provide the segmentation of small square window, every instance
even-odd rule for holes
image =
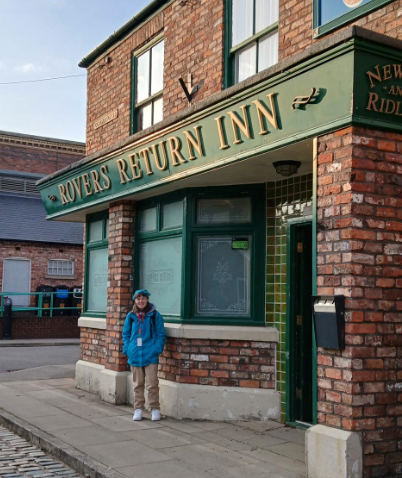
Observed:
[[[139,231],[142,232],[152,232],[157,230],[157,212],[156,207],[152,207],[144,210],[140,212],[139,217]]]

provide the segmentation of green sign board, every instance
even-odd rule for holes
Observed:
[[[351,124],[355,118],[357,123],[402,129],[400,113],[402,109],[396,96],[401,94],[400,63],[390,60],[390,47],[385,57],[380,51],[367,52],[367,41],[364,47],[359,49],[358,41],[354,39],[253,86],[239,92],[160,131],[134,142],[123,149],[92,161],[85,162],[63,174],[43,182],[39,187],[49,218],[54,218],[120,198],[140,192],[248,158],[291,143]],[[385,94],[384,85],[390,86]],[[386,93],[388,100],[381,101]]]
[[[239,249],[244,250],[248,250],[249,246],[249,244],[248,240],[238,240],[232,239],[232,249],[234,250]]]

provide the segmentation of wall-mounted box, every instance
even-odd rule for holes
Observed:
[[[312,296],[316,344],[319,347],[335,349],[345,349],[345,298],[342,294],[335,296]]]

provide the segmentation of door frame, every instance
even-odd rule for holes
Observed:
[[[2,281],[2,292],[9,292],[11,291],[6,291],[4,290],[5,268],[6,261],[15,260],[29,262],[29,266],[28,285],[28,289],[27,294],[31,294],[31,283],[32,267],[32,263],[31,259],[26,258],[22,257],[8,257],[3,259]],[[30,307],[30,295],[28,295],[29,299],[28,300],[28,304],[26,307]]]
[[[295,387],[293,374],[295,363],[293,356],[289,353],[293,346],[295,333],[294,326],[291,320],[293,306],[290,298],[292,273],[291,270],[291,265],[294,261],[294,252],[291,246],[294,241],[295,231],[295,226],[302,225],[311,224],[312,230],[312,294],[315,295],[316,279],[316,253],[314,227],[315,222],[313,216],[307,216],[288,219],[287,224],[287,276],[286,297],[287,301],[286,314],[286,423],[302,428],[308,428],[295,420],[294,415],[294,397],[293,392]],[[316,372],[317,366],[317,350],[315,341],[314,324],[313,322],[312,335],[312,378],[312,425],[317,424],[317,376]]]

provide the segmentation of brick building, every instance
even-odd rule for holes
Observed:
[[[219,420],[252,418],[281,420],[307,428],[308,473],[315,477],[393,477],[402,474],[402,327],[402,121],[402,1],[381,0],[270,0],[154,0],[79,63],[88,70],[87,158],[40,181],[39,187],[50,219],[86,221],[85,278],[86,301],[81,319],[81,359],[77,365],[77,387],[98,392],[104,400],[119,403],[132,400],[129,374],[121,348],[121,332],[134,288],[147,287],[165,320],[168,338],[159,369],[163,413],[171,416]],[[317,347],[313,327],[311,296],[345,298],[344,348]]]
[[[73,286],[82,284],[83,242],[83,225],[79,223],[63,223],[46,221],[46,213],[38,190],[35,185],[38,180],[59,169],[74,163],[85,155],[85,145],[81,143],[0,131],[0,290],[4,293],[14,293],[35,292],[40,284],[53,286],[64,285]],[[77,317],[68,317],[53,319],[46,317],[37,317],[21,313],[14,315],[13,338],[68,337],[77,334]],[[27,295],[11,296],[14,308],[34,307],[36,297]]]

